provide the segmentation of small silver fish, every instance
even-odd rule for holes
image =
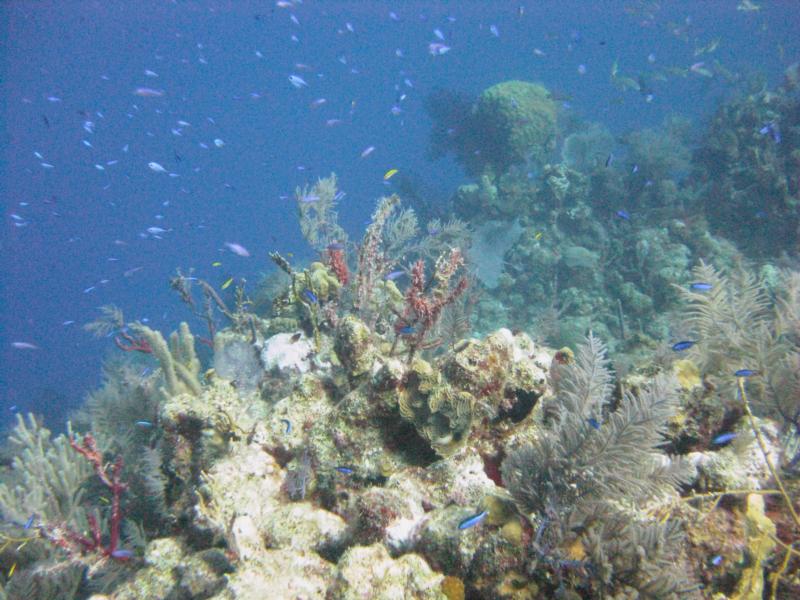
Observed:
[[[297,75],[293,74],[289,76],[290,83],[296,88],[300,88],[308,86],[307,82],[301,77]]]
[[[233,253],[241,257],[250,257],[251,255],[249,251],[245,247],[240,244],[233,242],[225,242],[225,246]]]

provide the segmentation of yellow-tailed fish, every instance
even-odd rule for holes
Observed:
[[[223,264],[219,261],[214,261],[211,266],[214,267],[219,267]]]
[[[539,240],[542,238],[543,234],[543,232],[539,231],[540,232],[536,232],[534,236],[534,240],[538,241]]]
[[[235,278],[231,277],[228,279],[222,284],[221,289],[221,290],[225,290],[226,289],[233,283],[234,279]]]
[[[398,172],[398,169],[389,169],[383,176],[383,180],[388,180]]]
[[[7,578],[10,578],[13,574],[15,571],[17,564],[18,563],[14,563],[10,569],[8,573]]]

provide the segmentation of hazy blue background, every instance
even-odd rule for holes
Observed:
[[[291,195],[296,186],[336,171],[347,194],[341,205],[341,219],[353,235],[361,230],[378,196],[387,191],[381,177],[389,167],[415,174],[433,202],[443,202],[464,177],[450,161],[429,162],[425,154],[430,124],[423,107],[424,97],[437,86],[475,93],[495,83],[514,78],[539,81],[568,98],[568,113],[607,124],[616,133],[657,124],[671,111],[699,118],[697,128],[728,89],[720,80],[694,76],[653,83],[655,94],[650,104],[637,92],[620,93],[610,82],[611,64],[618,58],[621,72],[635,77],[639,71],[715,59],[736,73],[764,72],[775,85],[787,64],[798,60],[798,2],[766,3],[756,12],[737,11],[737,0],[701,2],[367,2],[306,1],[284,9],[271,2],[62,1],[50,2],[4,2],[1,7],[2,222],[0,340],[0,423],[9,421],[15,410],[35,410],[59,421],[99,382],[101,360],[114,349],[111,339],[95,340],[81,328],[111,301],[124,309],[128,321],[144,318],[167,333],[189,315],[167,284],[178,265],[219,284],[232,275],[254,282],[269,265],[268,250],[310,255],[300,236]],[[427,53],[437,27],[453,50],[439,57]],[[713,56],[696,58],[693,51],[719,36],[720,44]],[[249,259],[224,251],[224,242],[238,242],[252,251]],[[144,98],[132,93],[139,85],[164,90],[164,97]],[[154,225],[169,230],[161,240],[139,235]],[[309,86],[296,90],[288,81],[291,73],[303,77]],[[148,162],[155,161],[180,177],[150,171]],[[33,343],[38,349],[17,349],[13,342]],[[191,123],[176,137],[179,119]],[[368,145],[377,148],[369,157],[359,157]],[[403,112],[396,116],[390,109],[399,102]],[[341,119],[339,126],[326,126],[327,119]],[[328,102],[312,109],[318,97]]]

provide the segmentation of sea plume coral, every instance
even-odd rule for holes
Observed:
[[[635,506],[664,494],[688,478],[690,470],[682,461],[670,458],[658,451],[668,419],[677,411],[676,383],[668,377],[658,377],[638,393],[624,392],[616,409],[612,410],[612,380],[603,344],[591,334],[579,349],[573,363],[561,366],[558,372],[559,383],[552,425],[532,441],[513,450],[502,464],[503,481],[522,512],[530,516],[539,527],[532,545],[536,562],[559,572],[564,566],[584,569],[592,574],[591,587],[600,594],[632,588],[647,596],[649,590],[658,590],[652,597],[678,597],[679,590],[687,590],[687,583],[676,569],[671,569],[665,557],[677,547],[680,537],[676,523],[653,524],[641,514],[621,506]]]
[[[740,365],[754,355],[757,336],[752,334],[767,327],[769,302],[761,282],[752,274],[743,270],[728,275],[701,261],[692,271],[693,281],[709,285],[709,289],[696,290],[691,287],[677,287],[688,306],[683,316],[684,321],[700,343],[689,351],[689,356],[703,372],[718,372],[734,364]]]
[[[297,188],[295,192],[302,234],[309,244],[320,253],[332,243],[336,242],[344,244],[347,240],[346,232],[338,225],[338,215],[336,208],[340,196],[337,190],[337,180],[336,175],[332,173],[328,178],[320,178],[313,187]]]
[[[51,433],[30,413],[26,419],[17,414],[17,423],[8,441],[15,451],[11,470],[0,485],[0,513],[4,519],[24,523],[33,512],[44,521],[74,522],[75,519],[85,522],[85,516],[81,504],[83,498],[82,485],[92,472],[92,468],[72,450],[67,436],[61,435],[51,439]]]

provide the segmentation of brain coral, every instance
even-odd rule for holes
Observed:
[[[546,88],[539,84],[513,80],[494,85],[483,91],[476,102],[472,124],[476,138],[480,140],[481,152],[472,154],[472,164],[467,164],[467,169],[476,174],[490,169],[496,175],[503,173],[512,165],[530,160],[541,163],[553,148],[555,140],[557,108]]]

